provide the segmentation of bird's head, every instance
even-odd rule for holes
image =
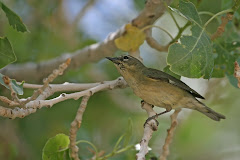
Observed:
[[[136,72],[142,70],[145,66],[137,59],[129,55],[123,55],[125,56],[116,57],[110,58],[112,57],[105,57],[108,59],[113,62],[116,67],[121,74],[123,75],[125,71],[126,72]]]

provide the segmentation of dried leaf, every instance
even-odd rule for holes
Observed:
[[[136,51],[144,41],[146,37],[144,32],[138,28],[131,25],[132,24],[127,24],[125,27],[125,31],[122,36],[114,40],[116,47],[124,51]]]

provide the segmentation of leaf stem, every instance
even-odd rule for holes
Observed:
[[[84,140],[80,140],[75,143],[77,144],[82,143],[86,143],[90,145],[94,150],[96,155],[96,159],[98,155],[98,151],[95,145],[88,141]],[[62,152],[67,150],[68,149],[70,148],[68,147],[66,148],[64,148],[57,151],[58,152]]]
[[[88,141],[84,140],[78,140],[80,141],[76,141],[76,145],[80,143],[86,143],[90,145],[94,150],[96,155],[96,159],[98,156],[98,151],[95,145]]]
[[[197,14],[201,15],[205,15],[214,16],[214,13],[206,11],[201,11]],[[219,24],[220,23],[221,23],[220,19],[217,17],[215,17]]]
[[[172,35],[166,30],[163,28],[159,26],[153,25],[149,25],[147,26],[146,26],[140,30],[143,31],[147,29],[152,28],[154,27],[159,29],[166,33],[171,39],[174,39]]]
[[[180,28],[178,33],[174,39],[172,39],[172,41],[168,44],[171,44],[177,41],[182,35],[182,33],[191,23],[189,20],[184,26]]]
[[[207,11],[202,11],[198,12],[199,15],[203,15],[204,14],[212,16],[214,16],[214,13]]]
[[[168,6],[164,0],[164,4],[166,8],[173,20],[179,30],[181,29],[181,28],[177,22],[177,21],[172,12],[168,7]]]
[[[203,29],[205,29],[208,24],[215,18],[220,15],[231,12],[233,12],[233,9],[226,9],[228,10],[224,10],[219,12],[214,15],[204,24]]]
[[[126,151],[131,148],[135,146],[133,145],[129,145],[125,147],[116,151],[114,151],[110,153],[105,156],[98,159],[98,160],[102,160],[107,159],[114,156],[114,155],[119,154]]]

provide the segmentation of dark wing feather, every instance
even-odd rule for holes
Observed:
[[[203,99],[206,99],[194,90],[191,88],[186,84],[180,80],[166,73],[159,70],[154,69],[150,68],[145,68],[147,69],[143,70],[143,74],[148,77],[153,79],[160,80],[167,82],[176,86],[180,88],[185,90],[191,94],[195,97]]]

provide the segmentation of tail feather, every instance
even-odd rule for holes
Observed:
[[[204,105],[203,103],[199,102],[201,105],[202,106],[196,107],[196,110],[204,114],[210,118],[216,121],[220,121],[221,119],[225,119],[225,116],[221,114],[216,112],[210,108]]]

